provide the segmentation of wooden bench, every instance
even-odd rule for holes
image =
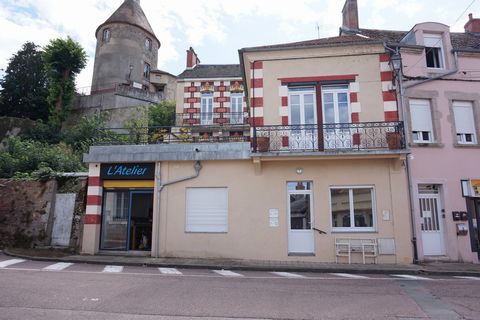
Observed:
[[[378,255],[378,247],[376,239],[362,239],[340,238],[335,238],[335,245],[336,263],[338,263],[338,257],[348,257],[348,263],[351,264],[351,259],[352,253],[362,253],[363,264],[365,264],[367,258],[373,258],[374,263],[376,263],[376,259]]]

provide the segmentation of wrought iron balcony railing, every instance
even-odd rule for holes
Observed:
[[[213,126],[236,125],[248,125],[248,112],[213,112],[211,113],[176,113],[175,124],[177,126]]]
[[[93,139],[93,145],[137,145],[156,144],[210,142],[243,142],[250,141],[250,136],[244,136],[242,131],[217,130],[213,132],[207,130],[204,132],[197,131],[193,132],[190,127],[135,127],[133,128],[107,128],[97,129],[97,133]]]
[[[362,123],[350,123],[315,125],[279,125],[255,127],[252,142],[253,152],[285,152],[308,151],[316,152],[320,151],[329,152],[352,152],[372,150],[398,150],[405,149],[405,138],[403,122],[366,122]]]

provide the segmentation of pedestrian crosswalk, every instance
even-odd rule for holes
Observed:
[[[169,276],[202,276],[211,277],[234,278],[287,279],[334,280],[338,279],[353,280],[407,280],[416,281],[449,280],[480,281],[480,276],[456,276],[448,277],[422,276],[411,274],[387,274],[363,275],[351,273],[317,273],[274,271],[250,271],[246,270],[236,271],[221,269],[216,270],[188,269],[180,270],[176,268],[169,267],[151,268],[115,265],[106,265],[102,266],[85,264],[79,264],[68,262],[62,262],[52,263],[40,261],[31,261],[24,259],[13,258],[11,259],[0,260],[0,269],[29,270],[56,272],[81,272],[109,274],[114,273],[118,274],[122,273],[135,274],[155,274]]]

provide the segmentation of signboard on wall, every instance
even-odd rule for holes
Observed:
[[[122,164],[116,163],[118,164],[101,164],[101,179],[106,180],[154,180],[155,168],[155,163],[130,163]]]

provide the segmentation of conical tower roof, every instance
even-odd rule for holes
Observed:
[[[127,24],[132,25],[138,27],[142,29],[148,33],[157,41],[160,47],[160,42],[156,36],[143,11],[140,5],[139,0],[125,0],[121,6],[102,24],[97,28],[96,33],[97,34],[99,29],[108,24],[117,23]]]

